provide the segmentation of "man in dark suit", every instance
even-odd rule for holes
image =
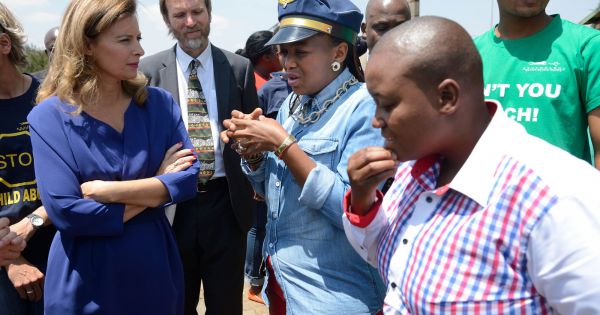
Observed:
[[[160,0],[160,8],[164,21],[178,43],[173,47],[143,59],[139,69],[147,75],[150,85],[161,87],[171,92],[182,109],[182,116],[202,165],[197,196],[192,200],[177,205],[173,226],[184,266],[185,284],[185,314],[197,314],[196,309],[202,282],[207,314],[242,314],[243,272],[247,232],[252,222],[254,207],[251,187],[241,171],[239,155],[219,141],[218,135],[224,119],[229,118],[233,109],[248,113],[258,106],[253,70],[249,60],[211,45],[208,39],[211,19],[211,0]]]

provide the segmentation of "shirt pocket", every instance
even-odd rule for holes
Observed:
[[[336,153],[338,146],[338,141],[334,139],[329,139],[303,138],[298,141],[298,144],[303,150],[306,153],[316,162],[322,164],[328,168],[333,169],[334,165],[334,161]]]

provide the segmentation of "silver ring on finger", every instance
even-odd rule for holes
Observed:
[[[238,141],[234,143],[233,148],[237,153],[241,155],[245,150],[245,149],[239,141]]]
[[[246,146],[245,148],[241,142],[238,142],[238,149],[243,152],[244,151],[247,149]]]

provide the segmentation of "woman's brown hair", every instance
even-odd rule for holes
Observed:
[[[94,60],[86,53],[88,45],[100,34],[122,18],[136,15],[136,0],[72,0],[69,5],[63,17],[47,76],[43,82],[37,96],[38,103],[47,98],[55,95],[63,101],[78,107],[77,113],[81,112],[82,108],[95,104],[99,96],[98,83],[99,78],[96,72]],[[134,98],[137,104],[144,104],[147,98],[146,77],[139,72],[136,78],[129,80],[123,80],[121,84],[124,92]]]

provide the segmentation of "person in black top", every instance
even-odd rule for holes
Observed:
[[[22,27],[6,6],[0,3],[0,57],[0,216],[10,219],[10,230],[28,241],[21,255],[5,266],[0,272],[0,309],[3,314],[19,315],[24,314],[43,314],[43,305],[44,275],[49,249],[55,230],[49,223],[46,212],[41,203],[37,190],[28,125],[26,117],[33,107],[39,81],[30,75],[21,73],[16,67],[26,65],[25,50],[25,35]]]

